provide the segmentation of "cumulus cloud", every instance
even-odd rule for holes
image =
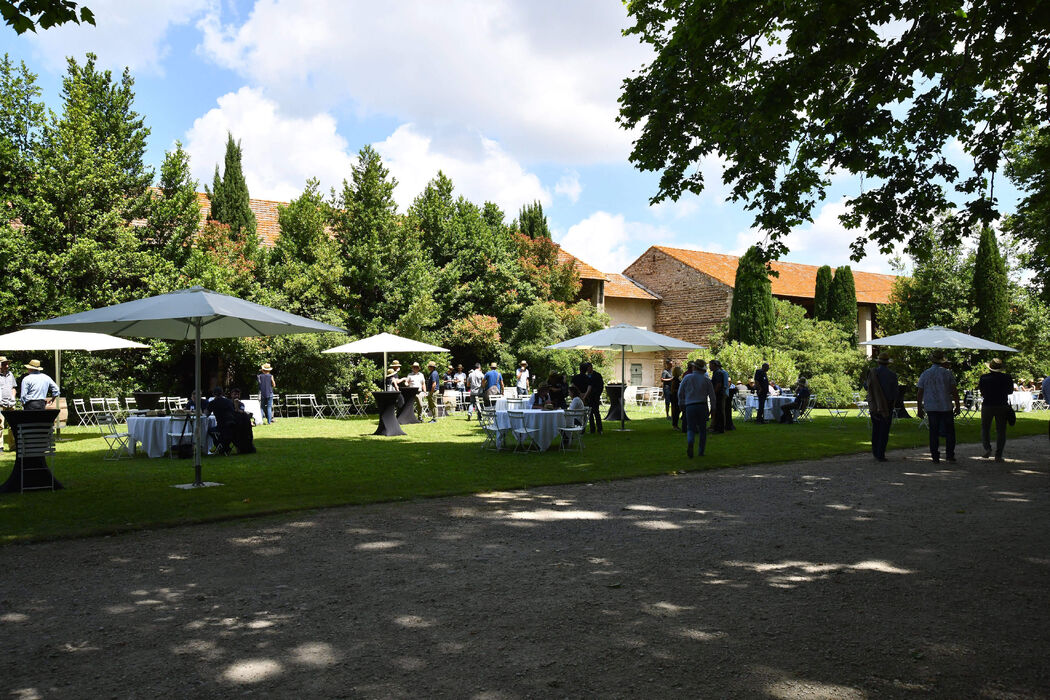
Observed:
[[[261,86],[287,110],[322,111],[349,103],[359,116],[384,115],[433,135],[448,128],[491,135],[510,151],[553,162],[622,161],[633,137],[615,124],[621,79],[650,59],[650,51],[620,33],[628,22],[623,4],[601,0],[574,3],[452,0],[440,3],[418,0],[395,3],[337,0],[258,0],[245,22],[229,22],[215,9],[198,23],[203,36],[199,51],[211,60],[240,74],[251,84]]]
[[[785,259],[794,262],[816,265],[829,265],[834,266],[849,265],[856,270],[893,274],[890,262],[893,256],[880,253],[874,246],[869,244],[866,257],[859,262],[852,262],[850,244],[860,236],[864,235],[863,231],[847,230],[837,218],[846,211],[845,199],[824,204],[812,224],[794,228],[784,241],[790,250]],[[738,235],[738,242],[750,238],[751,244],[756,241],[754,231]]]
[[[185,148],[190,155],[193,174],[202,186],[211,184],[215,165],[222,167],[228,131],[241,143],[243,168],[250,193],[255,198],[288,201],[302,193],[307,178],[316,177],[321,181],[323,191],[349,177],[354,158],[349,154],[347,142],[337,132],[335,119],[327,114],[317,114],[304,118],[283,114],[276,103],[263,95],[261,90],[245,87],[234,93],[228,93],[218,99],[218,106],[196,119],[186,135]]]
[[[582,191],[582,186],[579,179],[579,174],[574,171],[564,174],[555,185],[555,193],[566,197],[573,203],[577,202]]]
[[[434,140],[411,124],[399,126],[385,141],[374,144],[386,166],[398,181],[395,198],[402,209],[406,208],[434,177],[441,171],[452,180],[457,193],[478,204],[488,200],[496,203],[511,217],[516,214],[522,205],[536,201],[549,206],[552,196],[535,174],[528,172],[495,141],[476,134],[472,143],[465,144],[455,152],[442,151],[435,147]]]
[[[598,211],[568,229],[564,235],[555,235],[556,241],[570,253],[604,272],[620,272],[628,265],[649,245],[670,239],[671,233],[660,227],[644,223],[627,221],[623,215]]]
[[[170,27],[193,23],[209,6],[208,0],[94,0],[89,4],[95,16],[95,25],[69,23],[30,35],[27,39],[50,67],[54,70],[63,70],[67,55],[81,60],[88,51],[98,54],[100,64],[118,71],[128,66],[133,72],[163,74],[161,63],[171,50],[166,38]]]

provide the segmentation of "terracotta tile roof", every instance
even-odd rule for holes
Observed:
[[[569,253],[559,246],[558,251],[558,260],[560,264],[570,263],[574,265],[581,280],[586,279],[605,280],[606,277],[604,273],[591,266]]]
[[[734,285],[739,258],[734,256],[660,246],[652,247],[720,281],[730,287]],[[779,273],[779,277],[772,278],[772,293],[777,296],[812,299],[814,295],[817,266],[777,261],[773,261],[770,266]],[[858,271],[853,271],[858,303],[888,304],[891,288],[897,276]]]
[[[258,199],[249,199],[249,206],[257,220],[257,234],[260,244],[270,247],[274,246],[280,233],[278,221],[278,207],[287,205],[289,203]],[[206,220],[210,212],[210,201],[206,193],[196,192],[198,201],[201,208],[202,222]]]
[[[618,273],[609,273],[605,275],[604,295],[605,297],[638,299],[650,301],[662,299],[660,296],[643,287],[639,284],[630,278]]]

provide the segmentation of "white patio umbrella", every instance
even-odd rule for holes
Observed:
[[[46,328],[96,332],[135,337],[145,337],[195,341],[195,383],[198,399],[196,403],[196,424],[200,426],[202,396],[200,370],[201,340],[211,338],[245,337],[320,332],[346,332],[340,328],[196,286],[161,295],[29,324],[33,328]],[[200,430],[194,433],[195,486],[204,486],[201,476]]]
[[[1017,352],[1016,349],[977,337],[936,325],[927,328],[871,340],[858,343],[862,345],[916,347],[925,348],[937,348],[946,350],[961,349],[992,350],[1006,352]]]
[[[384,332],[379,334],[355,341],[322,351],[324,353],[383,354],[383,367],[385,372],[387,365],[387,353],[439,352],[449,352],[448,349]]]
[[[695,344],[626,324],[621,324],[545,347],[549,349],[605,350],[621,350],[621,375],[626,385],[625,364],[625,355],[627,351],[636,352],[657,352],[675,349],[699,349],[703,347]],[[621,430],[625,430],[623,397],[621,393]]]

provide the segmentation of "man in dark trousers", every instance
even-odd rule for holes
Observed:
[[[897,401],[898,383],[897,375],[888,366],[891,362],[890,356],[883,351],[878,357],[876,366],[869,371],[865,385],[867,389],[867,400],[872,429],[872,452],[875,459],[881,462],[887,461],[885,454],[888,443],[893,412]]]
[[[213,391],[213,397],[207,404],[207,412],[216,418],[216,428],[212,434],[215,441],[215,452],[221,454],[229,454],[233,439],[234,427],[236,423],[236,408],[233,402],[225,396],[222,387],[216,386]]]
[[[724,433],[726,429],[725,416],[726,416],[725,405],[727,397],[728,374],[723,371],[718,360],[710,360],[710,379],[714,388],[714,401],[711,407],[711,433]]]
[[[662,372],[661,379],[663,396],[665,404],[665,417],[670,418],[670,412],[672,401],[671,394],[671,383],[673,378],[672,369],[672,361],[668,359],[664,361],[664,368]]]
[[[602,433],[602,419],[600,411],[600,400],[604,386],[602,375],[594,370],[592,363],[588,362],[586,365],[586,374],[588,382],[588,394],[585,401],[590,409],[590,431],[593,435],[597,431],[598,435]]]
[[[990,372],[980,377],[978,387],[982,397],[981,416],[981,437],[984,449],[984,458],[989,458],[993,455],[990,440],[991,425],[994,419],[996,431],[995,462],[1004,462],[1003,454],[1006,441],[1007,420],[1010,408],[1009,398],[1013,390],[1013,379],[1004,372],[1004,364],[1001,358],[995,358],[987,364]]]
[[[755,371],[753,379],[757,395],[758,408],[756,423],[765,423],[765,403],[769,394],[769,384],[768,375],[769,363],[763,363],[760,368]]]

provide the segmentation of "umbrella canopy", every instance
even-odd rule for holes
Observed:
[[[352,353],[363,354],[382,353],[384,371],[387,365],[387,353],[438,352],[449,352],[448,349],[384,332],[379,334],[322,351],[324,353]]]
[[[1006,352],[1017,352],[1016,349],[977,337],[936,325],[928,328],[862,342],[858,345],[893,346],[928,348],[937,348],[946,350],[959,349],[992,350]]]
[[[121,336],[144,337],[195,341],[195,383],[198,399],[196,406],[197,425],[200,426],[201,391],[200,372],[201,340],[211,338],[265,336],[314,332],[346,332],[336,327],[196,286],[161,295],[29,324],[30,328],[44,328],[116,334]],[[200,430],[194,432],[195,458],[195,485],[202,486],[200,456]]]
[[[675,349],[700,349],[702,346],[626,324],[620,324],[549,346],[548,349],[609,350],[621,350],[621,375],[626,385],[625,362],[626,351],[637,352],[657,352]],[[624,397],[621,393],[621,430],[624,430],[625,416]]]

